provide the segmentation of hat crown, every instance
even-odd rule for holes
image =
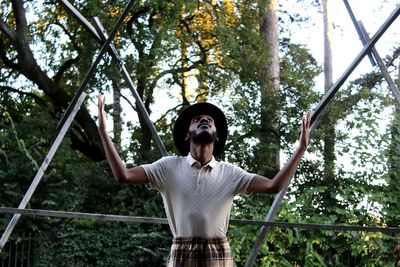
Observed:
[[[204,102],[200,103],[197,103],[190,106],[183,110],[178,117],[175,123],[173,131],[174,139],[175,144],[179,152],[183,155],[187,155],[190,150],[190,145],[186,138],[190,124],[190,123],[195,116],[202,115],[209,115],[214,119],[214,123],[217,130],[218,137],[218,141],[214,142],[214,150],[212,154],[217,155],[221,153],[224,147],[226,141],[227,135],[227,123],[226,118],[223,112],[216,106],[209,103]]]

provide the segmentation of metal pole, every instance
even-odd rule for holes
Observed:
[[[390,75],[385,65],[385,64],[374,46],[371,50],[373,57],[370,56],[370,60],[372,65],[372,66],[376,66],[376,63],[378,65],[384,76],[388,84],[391,91],[397,102],[397,107],[399,110],[400,106],[400,94],[399,90]],[[362,43],[363,44],[367,43],[370,39],[370,38],[362,22],[361,21],[357,21],[347,0],[343,0],[346,7]],[[371,56],[371,53],[367,54]],[[371,60],[372,57],[373,60]]]
[[[116,48],[111,44],[108,52],[113,58],[119,67],[120,71],[136,101],[136,103],[144,119],[152,134],[152,135],[158,146],[162,155],[167,157],[168,153],[153,124],[150,119],[149,115],[144,105],[142,100],[134,87],[133,82],[125,66],[121,60]],[[99,19],[96,16],[94,19],[95,25],[93,26],[75,7],[66,0],[58,0],[74,17],[96,40],[98,42],[102,45],[107,38],[107,34]]]
[[[134,87],[133,82],[125,66],[121,60],[116,60],[117,65],[120,69],[121,73],[127,84],[136,101],[136,103],[148,127],[149,127],[153,137],[157,143],[161,152],[162,156],[167,156],[168,153],[152,122],[151,121],[148,113],[140,96],[137,91]],[[99,34],[103,41],[107,39],[107,34],[104,28],[101,23],[97,17],[95,17],[94,20],[96,28]],[[120,58],[118,54],[114,48],[109,52],[116,58]]]
[[[333,84],[324,96],[317,105],[312,114],[311,119],[312,124],[318,116],[325,107],[329,101],[333,98],[336,93],[341,86],[351,74],[365,56],[372,48],[379,39],[387,29],[394,21],[398,17],[400,13],[400,6],[399,4],[384,23],[367,43],[354,60],[337,81],[335,84]]]
[[[107,39],[108,40],[101,45],[103,45],[99,54],[95,61],[92,65],[84,79],[80,87],[77,91],[75,95],[67,109],[64,116],[63,117],[60,121],[57,127],[58,131],[62,126],[68,115],[72,110],[76,102],[80,95],[85,89],[90,80],[94,74],[96,70],[96,68],[102,58],[102,57],[108,49],[110,49],[112,41],[122,23],[123,23],[123,19],[127,16],[130,10],[134,3],[134,0],[130,0],[128,4],[127,8],[125,8],[124,12],[120,17],[117,22],[110,35],[111,38]]]
[[[49,217],[73,219],[108,221],[114,221],[130,223],[163,224],[167,226],[168,222],[167,218],[166,218],[131,216],[104,214],[99,214],[76,212],[33,209],[23,209],[0,207],[0,213],[12,214],[19,213],[25,216],[40,217]],[[293,223],[276,221],[272,222],[268,222],[260,220],[230,219],[229,223],[233,225],[264,225],[269,227],[292,228],[298,228],[311,230],[315,229],[320,230],[353,231],[377,232],[384,233],[400,233],[400,227],[388,227],[368,226],[333,224],[307,223]]]
[[[312,114],[311,119],[311,128],[313,128],[314,123],[318,117],[325,107],[334,96],[341,86],[345,81],[351,74],[361,61],[388,28],[398,16],[400,13],[400,5],[398,5],[388,18],[362,50],[356,57],[349,67],[345,71],[335,84],[334,83],[317,105]],[[263,241],[268,231],[269,227],[263,226],[260,230],[255,243],[252,248],[247,261],[244,267],[252,267],[254,263],[255,259]],[[273,203],[266,217],[265,221],[273,221],[278,209],[291,181],[293,176],[289,178],[289,180],[286,186],[276,195]]]
[[[398,88],[390,75],[386,66],[376,49],[377,48],[372,48],[372,52],[376,60],[378,65],[388,84],[391,91],[397,102],[396,102],[398,110],[399,110],[400,106],[400,93]],[[364,26],[361,21],[359,21],[359,25],[363,34],[363,36],[367,41],[370,39],[367,32],[366,31]]]
[[[360,39],[363,46],[365,46],[367,42],[365,38],[363,38],[363,35],[361,30],[357,25],[357,21],[353,12],[347,0],[343,0],[343,1],[351,19],[355,27]],[[372,66],[376,66],[376,62],[372,54],[368,52],[368,56]]]
[[[87,84],[94,74],[97,66],[107,50],[124,19],[128,14],[135,0],[131,0],[128,4],[118,20],[110,36],[104,44],[99,53],[96,59],[89,70],[77,93],[70,104],[63,118],[62,117],[61,129],[58,134],[35,177],[23,198],[18,207],[20,209],[24,209],[28,203],[48,166],[58,148],[74,118],[86,96],[84,90]],[[0,250],[3,248],[13,230],[21,215],[19,214],[14,214],[0,240]]]
[[[85,28],[88,33],[92,35],[101,46],[104,42],[93,25],[71,4],[66,0],[57,0],[64,8],[68,10],[79,23]],[[114,56],[118,54],[114,46],[111,43],[109,50],[113,51],[114,52],[109,54],[116,60],[119,61],[120,59],[121,58],[117,57]]]
[[[20,209],[24,209],[28,203],[33,194],[42,178],[47,168],[58,148],[63,139],[75,116],[78,111],[81,104],[86,96],[86,92],[83,92],[77,102],[75,107],[69,115],[67,119],[64,123],[63,126],[56,137],[49,151],[41,165],[29,188],[28,189],[18,207]],[[13,230],[21,215],[19,214],[14,214],[12,218],[2,236],[0,240],[0,250],[3,248]]]

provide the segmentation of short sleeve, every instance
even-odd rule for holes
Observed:
[[[150,164],[145,164],[140,166],[144,169],[144,170],[149,180],[149,183],[145,185],[150,189],[155,189],[159,191],[162,191],[163,185],[166,179],[165,175],[166,171],[166,166],[168,166],[168,163],[170,159],[170,157],[164,157]]]
[[[243,194],[247,194],[248,192],[247,190],[249,185],[252,180],[256,175],[255,173],[250,173],[237,166],[231,165],[232,170],[233,174],[231,175],[234,177],[235,183],[234,195]]]

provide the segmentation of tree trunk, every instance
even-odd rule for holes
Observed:
[[[6,67],[15,71],[21,74],[38,86],[48,98],[52,101],[56,112],[63,112],[67,107],[72,98],[60,87],[59,83],[49,77],[40,67],[34,57],[29,45],[29,31],[25,11],[23,5],[23,1],[17,0],[12,1],[13,14],[15,17],[15,27],[9,25],[4,21],[0,21],[0,29],[4,37],[0,41],[0,57]],[[105,158],[96,123],[90,115],[86,108],[82,105],[75,118],[76,123],[68,133],[71,139],[73,148],[78,150],[95,161],[99,161]],[[8,59],[8,53],[12,53],[16,54],[16,58]]]
[[[112,80],[113,86],[113,110],[112,114],[113,122],[113,141],[117,151],[121,151],[121,145],[122,125],[122,119],[121,117],[122,109],[120,101],[121,99],[121,93],[120,84],[118,80],[114,79]]]
[[[280,151],[279,132],[280,120],[278,116],[279,100],[280,96],[279,91],[280,81],[279,77],[280,73],[279,52],[278,19],[277,14],[278,4],[278,0],[271,0],[267,2],[265,18],[264,16],[261,26],[261,33],[266,43],[269,50],[269,56],[266,60],[266,68],[265,77],[263,77],[261,82],[262,86],[261,91],[261,113],[260,136],[260,148],[258,152],[258,168],[259,168],[258,172],[272,178],[280,168]]]
[[[140,162],[148,162],[150,156],[149,154],[151,151],[151,147],[152,135],[151,131],[146,122],[144,115],[140,112],[138,112],[138,116],[140,125],[142,131],[140,140],[139,161]],[[144,97],[144,93],[146,85],[146,81],[145,74],[138,75],[137,88],[138,93],[142,100]],[[150,116],[150,112],[149,105],[151,104],[145,101],[144,100],[144,104],[147,111]],[[139,107],[135,109],[139,110]]]
[[[334,125],[335,125],[333,116],[331,116],[331,112],[329,112],[330,107],[327,106],[323,120],[325,128],[323,142],[324,140],[324,148],[323,152],[324,162],[324,179],[327,184],[330,184],[331,180],[334,179],[335,162],[336,158],[335,151],[335,141],[336,137]],[[332,78],[333,73],[332,60],[331,25],[329,10],[329,0],[322,0],[323,7],[324,35],[324,77],[325,85],[324,83],[325,91],[329,89],[333,83]]]

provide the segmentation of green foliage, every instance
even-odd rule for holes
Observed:
[[[260,109],[271,106],[278,115],[281,127],[278,132],[283,153],[290,154],[297,139],[301,117],[322,97],[313,84],[321,69],[307,48],[284,40],[281,46],[281,78],[280,103],[261,103],[260,89],[265,77],[265,60],[269,53],[258,32],[264,1],[237,1],[231,7],[225,1],[213,3],[202,1],[136,1],[131,13],[114,42],[149,113],[156,118],[156,127],[169,152],[176,153],[171,135],[174,118],[182,106],[199,99],[197,93],[183,100],[184,89],[182,77],[189,73],[202,83],[206,98],[220,105],[226,113],[230,126],[230,134],[223,159],[254,172],[260,168],[255,161],[259,144]],[[276,219],[292,222],[387,226],[399,226],[398,163],[399,126],[396,114],[387,132],[381,132],[379,121],[382,110],[392,105],[380,74],[372,71],[342,88],[330,106],[330,121],[319,125],[310,148],[297,173]],[[167,258],[171,237],[167,226],[24,217],[17,230],[33,232],[38,242],[36,266],[161,266]],[[57,123],[64,109],[44,95],[41,86],[23,78],[24,74],[6,66],[1,59],[0,64],[0,145],[0,202],[2,206],[17,207],[51,144]],[[34,208],[140,216],[165,217],[160,195],[141,186],[117,185],[106,162],[94,162],[75,150],[70,139],[66,136],[28,206]],[[257,258],[255,266],[393,266],[391,252],[399,238],[378,233],[326,231],[271,228]],[[55,1],[46,1],[42,6],[33,1],[26,1],[25,6],[30,12],[29,39],[38,64],[66,93],[73,95],[89,68],[99,46],[87,32]],[[112,93],[113,81],[121,85],[127,105],[125,129],[129,134],[121,155],[129,166],[150,162],[158,158],[160,154],[141,118],[137,122],[130,113],[136,111],[132,94],[126,87],[111,58],[106,55],[87,91],[90,96],[85,106],[93,106],[97,92]],[[109,33],[127,1],[96,1],[70,1],[87,19],[97,15]],[[237,197],[232,212],[234,218],[263,220],[274,196],[252,195]],[[243,267],[259,230],[257,226],[231,226],[228,232],[237,265]],[[329,181],[324,178],[324,160],[335,161],[322,157],[324,132],[334,124],[336,171]],[[1,5],[1,20],[13,22],[12,5]],[[7,57],[18,58],[7,38],[0,38]],[[161,102],[170,104],[167,110],[158,110],[159,93],[165,98]],[[4,228],[10,216],[3,216],[1,222]]]
[[[49,219],[38,219],[25,217],[18,223],[16,231],[32,232],[37,242],[35,266],[159,266],[165,262],[171,238],[166,226],[141,225],[117,223],[104,223],[92,221]],[[71,149],[68,138],[65,138],[27,207],[54,210],[88,212],[165,217],[160,196],[141,187],[118,186],[112,177],[106,162],[94,163],[76,151]],[[1,124],[0,139],[1,149],[0,180],[3,189],[0,195],[0,205],[7,207],[16,207],[26,191],[51,143],[56,122],[46,110],[38,110],[35,101],[21,98],[14,99],[5,93],[1,98]],[[8,222],[9,216],[1,216],[2,231]]]
[[[170,237],[167,228],[158,226],[144,227],[138,225],[112,222],[106,223],[78,220],[80,221],[67,221],[52,225],[49,231],[40,233],[39,238],[38,261],[35,266],[127,266],[161,266],[165,263],[169,251]]]
[[[301,119],[304,115],[305,111],[310,110],[312,104],[318,102],[321,96],[311,89],[315,86],[315,77],[320,74],[322,70],[310,53],[305,47],[294,44],[290,44],[284,47],[284,53],[281,60],[281,88],[282,108],[280,112],[281,116],[281,131],[284,143],[283,146],[293,143],[298,139],[298,135]]]
[[[377,194],[374,195],[374,199],[378,202],[386,203],[384,205],[383,211],[385,215],[387,226],[399,227],[399,222],[400,216],[398,212],[400,207],[399,206],[399,194],[397,194],[399,187],[398,179],[399,175],[399,164],[398,166],[399,159],[398,148],[400,139],[399,130],[399,117],[397,113],[396,113],[392,121],[389,129],[389,133],[390,137],[387,151],[388,163],[388,173],[384,176],[387,186],[379,186],[376,188]],[[379,190],[382,194],[378,194]]]

